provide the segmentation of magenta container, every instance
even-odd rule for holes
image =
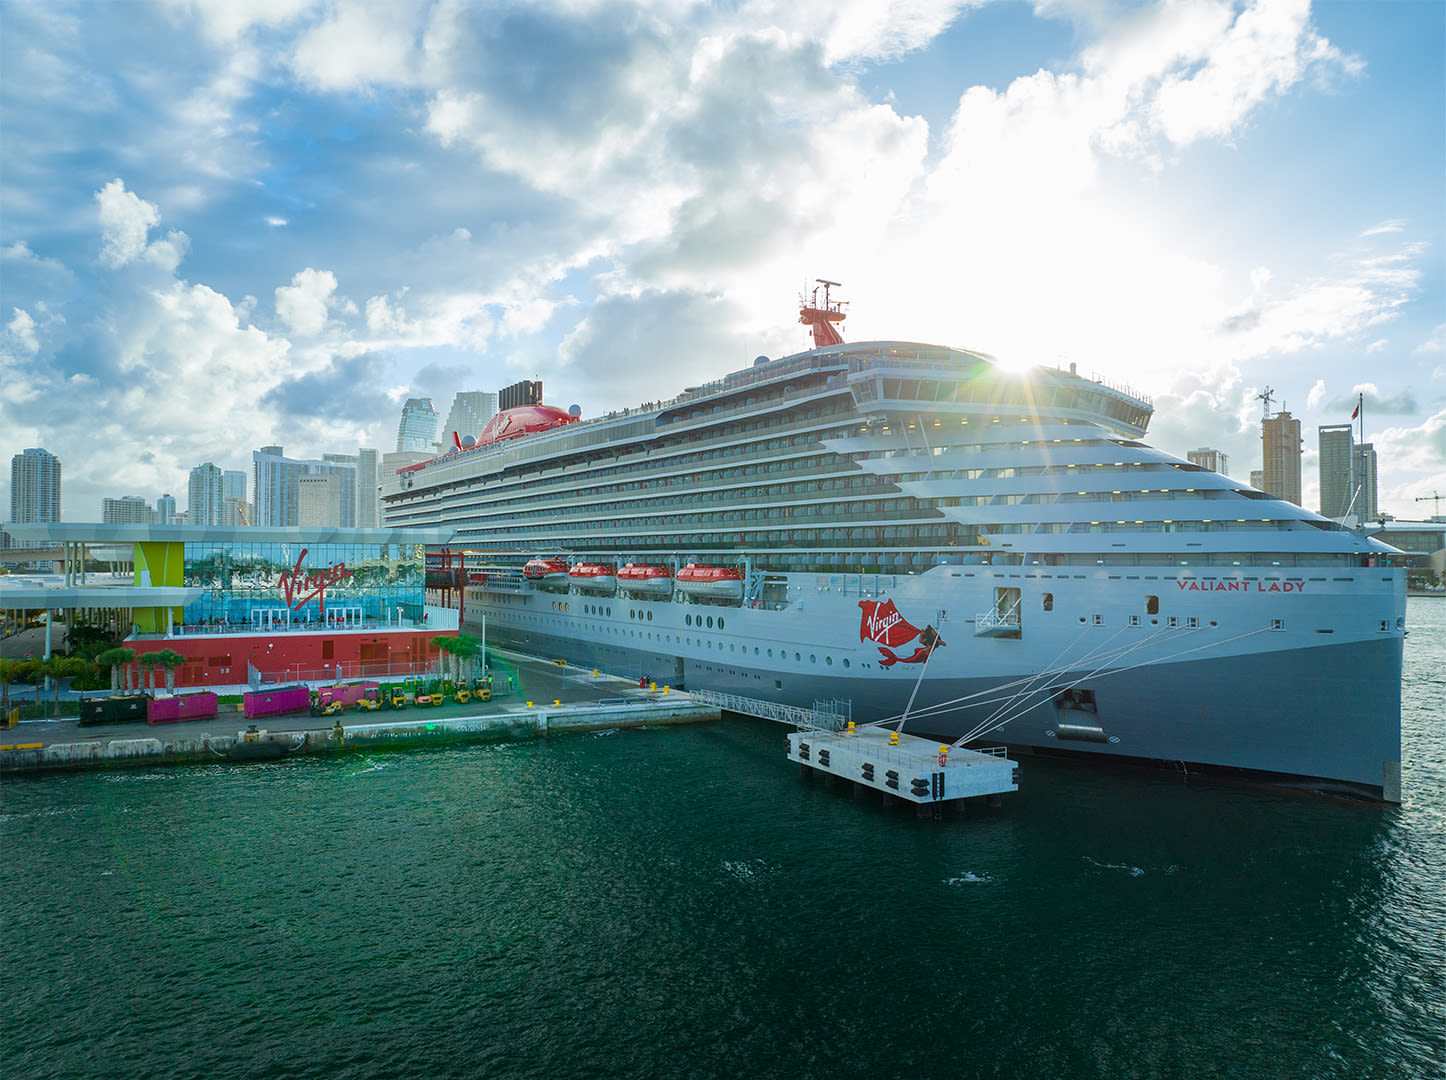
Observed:
[[[172,723],[216,717],[218,710],[218,696],[210,691],[149,700],[147,701],[147,724]]]
[[[243,693],[243,716],[248,719],[279,715],[308,710],[310,703],[310,690],[305,686],[295,686]]]

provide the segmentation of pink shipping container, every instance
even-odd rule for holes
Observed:
[[[243,693],[243,715],[247,719],[307,711],[310,704],[310,690],[306,686],[280,687],[269,690]]]
[[[331,701],[340,701],[346,709],[353,706],[371,691],[379,691],[379,683],[375,681],[364,681],[359,683],[343,684],[338,684],[331,687],[323,687],[318,690],[320,702],[324,705]]]
[[[203,692],[164,698],[152,698],[147,703],[147,723],[153,725],[216,717],[218,710],[218,698],[215,693]]]

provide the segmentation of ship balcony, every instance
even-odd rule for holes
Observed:
[[[1018,610],[1003,613],[991,609],[977,614],[974,621],[974,637],[1021,638],[1021,622]]]

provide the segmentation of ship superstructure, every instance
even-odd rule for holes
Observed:
[[[485,623],[489,641],[672,683],[806,705],[817,699],[847,699],[858,722],[894,718],[919,734],[1278,773],[1398,798],[1401,653],[1404,636],[1405,572],[1388,565],[1394,550],[1304,509],[1145,445],[1152,402],[1130,388],[1056,369],[1009,375],[984,353],[901,341],[844,344],[836,331],[844,312],[826,295],[800,305],[820,347],[738,371],[664,401],[585,421],[559,412],[556,426],[449,454],[386,479],[382,493],[387,525],[455,528],[469,554],[464,627]],[[524,572],[540,559],[579,571]]]

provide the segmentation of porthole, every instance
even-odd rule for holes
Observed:
[[[832,667],[833,661],[831,656],[826,656],[826,665]]]
[[[774,654],[773,648],[769,648],[767,652],[767,657],[772,658]]]
[[[718,628],[720,631],[724,629],[724,619],[720,616],[718,620]]]
[[[842,666],[846,669],[850,667],[850,661],[846,658],[842,660]]]
[[[712,616],[708,616],[706,620],[706,625],[709,629],[713,628],[714,620]]]
[[[730,653],[735,652],[735,648],[734,644],[730,643]]]
[[[795,652],[795,662],[801,662],[801,655],[799,652]]]
[[[817,664],[817,659],[815,654],[810,654],[810,664]]]
[[[606,610],[606,612],[607,616],[611,617],[611,609],[609,605]]]
[[[653,612],[649,609],[646,613],[646,617],[647,621],[652,621],[653,616]]]
[[[685,625],[690,626],[692,625],[692,618],[691,614],[685,614]]]

